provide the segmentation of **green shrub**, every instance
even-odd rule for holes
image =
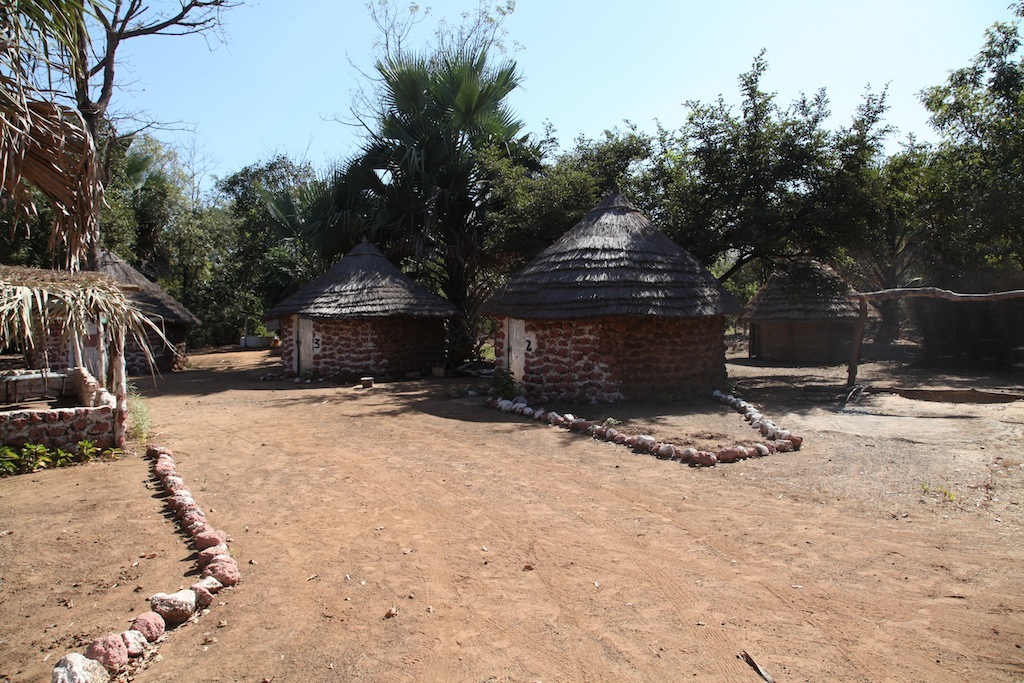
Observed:
[[[33,472],[42,469],[67,466],[80,462],[86,462],[99,458],[109,458],[118,457],[124,453],[119,449],[100,449],[87,439],[76,443],[75,453],[59,448],[52,449],[40,444],[27,444],[19,448],[8,446],[0,447],[0,477]]]

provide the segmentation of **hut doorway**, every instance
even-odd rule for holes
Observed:
[[[301,376],[302,373],[313,368],[314,345],[313,332],[313,319],[297,317],[297,344],[298,348],[296,373]]]
[[[518,381],[522,381],[525,371],[526,336],[525,331],[525,321],[522,319],[506,318],[507,338],[507,368],[511,375]]]

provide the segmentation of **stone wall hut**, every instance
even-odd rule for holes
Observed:
[[[132,286],[130,297],[144,314],[160,329],[172,347],[163,342],[155,333],[150,332],[148,341],[157,368],[166,371],[183,364],[186,358],[186,336],[191,329],[200,324],[199,319],[158,285],[112,252],[103,251],[100,256],[99,271],[111,277],[114,281]],[[132,374],[149,373],[150,369],[144,352],[136,340],[130,338],[126,343],[125,353],[128,372]]]
[[[696,259],[662,233],[621,194],[611,193],[579,223],[514,276],[483,306],[483,312],[500,319],[494,347],[499,365],[506,367],[528,393],[542,401],[601,402],[710,391],[725,382],[724,315],[739,310],[739,304]]]
[[[750,326],[749,356],[769,361],[813,365],[848,363],[853,332],[859,315],[859,304],[849,296],[853,291],[831,268],[813,260],[794,261],[786,270],[775,272],[748,303],[743,316]]]
[[[279,321],[283,365],[287,374],[349,377],[362,375],[379,376],[399,376],[441,365],[445,362],[445,319],[457,316],[458,312],[454,306],[414,282],[386,259],[376,247],[364,240],[329,270],[271,309],[266,316],[267,321]]]

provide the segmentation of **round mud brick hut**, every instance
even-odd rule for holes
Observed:
[[[621,194],[612,192],[582,220],[517,274],[483,306],[482,311],[499,319],[494,348],[499,365],[508,370],[528,394],[541,400],[589,403],[704,393],[722,385],[726,379],[724,335],[725,315],[740,310],[737,303],[693,256],[672,241]]]
[[[749,323],[749,357],[801,365],[829,365],[849,362],[854,329],[859,316],[859,303],[850,296],[854,291],[831,268],[813,260],[794,261],[786,270],[773,273],[744,309],[743,319]]]
[[[265,317],[269,321],[278,321],[285,374],[302,377],[333,377],[348,378],[361,376],[400,377],[410,372],[425,370],[445,363],[446,320],[460,314],[454,306],[415,283],[397,268],[373,245],[365,241],[353,249],[327,272],[309,283],[270,310]]]

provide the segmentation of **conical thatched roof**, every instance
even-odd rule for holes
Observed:
[[[585,216],[581,221],[516,274],[482,308],[487,314],[525,319],[570,319],[611,316],[707,317],[733,312],[740,308],[735,300],[699,262],[660,231],[621,194],[612,193]]]
[[[848,296],[854,291],[831,268],[813,260],[794,261],[787,270],[775,272],[748,303],[743,318],[751,322],[793,320],[810,321],[833,320],[856,320],[859,315],[859,304]]]
[[[342,318],[369,318],[399,315],[426,317],[455,317],[460,313],[453,305],[414,282],[386,259],[378,249],[364,240],[329,270],[271,309],[266,316],[267,320],[294,313],[307,318],[331,319]]]
[[[196,326],[200,324],[199,319],[157,284],[151,281],[112,252],[104,251],[100,254],[99,270],[117,282],[132,285],[138,289],[131,292],[130,296],[136,303],[142,312],[152,319],[158,319],[166,323]]]

